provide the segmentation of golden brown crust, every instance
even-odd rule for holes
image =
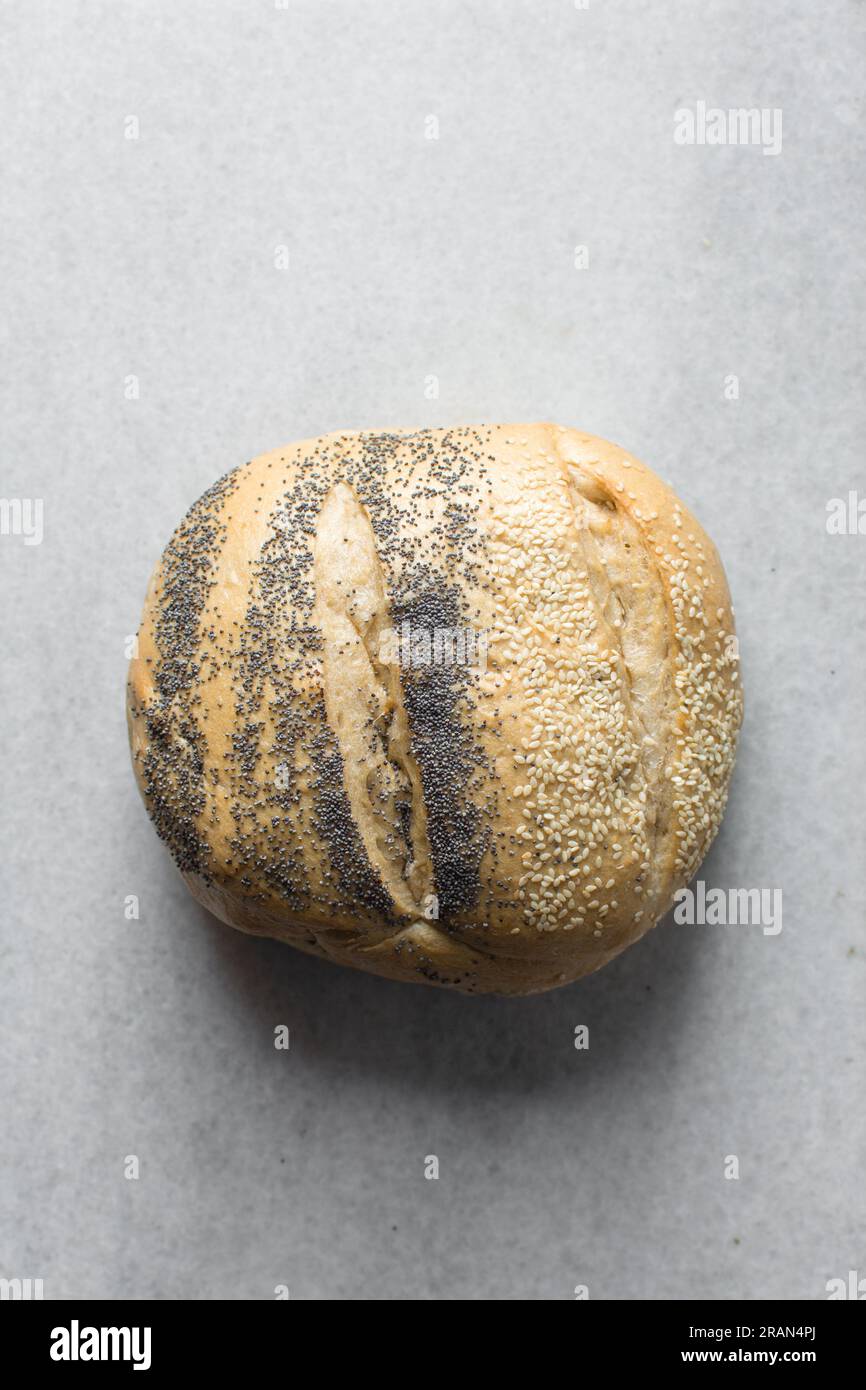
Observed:
[[[655,923],[699,864],[721,822],[742,711],[732,613],[724,573],[712,543],[676,497],[651,471],[613,444],[552,424],[327,436],[263,456],[223,479],[192,508],[170,543],[150,585],[129,686],[130,737],[136,774],[150,812],[197,898],[230,924],[375,973],[480,992],[527,994],[568,982],[604,964]]]

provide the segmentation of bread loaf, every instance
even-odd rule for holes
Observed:
[[[544,424],[330,435],[266,454],[224,476],[193,505],[169,543],[150,583],[127,691],[134,771],[150,814],[196,898],[225,922],[250,933],[272,936],[318,956],[390,977],[479,993],[528,994],[565,984],[605,964],[654,925],[696,870],[723,817],[742,709],[733,618],[725,577],[713,544],[676,496],[650,470],[610,442]]]

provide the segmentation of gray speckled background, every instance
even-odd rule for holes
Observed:
[[[287,0],[4,4],[0,72],[3,177],[2,496],[44,499],[44,543],[2,535],[3,817],[1,1275],[44,1278],[46,1297],[269,1298],[282,1282],[297,1299],[569,1299],[585,1283],[592,1298],[825,1297],[826,1280],[866,1269],[863,1184],[866,937],[864,930],[864,536],[826,534],[826,502],[864,484],[864,6],[852,0],[624,0],[547,0]],[[219,927],[190,900],[139,804],[127,758],[121,709],[126,635],[135,631],[148,572],[184,509],[219,473],[269,447],[329,429],[549,418],[617,439],[667,477],[706,523],[725,558],[738,612],[748,711],[729,815],[702,875],[709,884],[783,889],[784,929],[663,926],[596,978],[528,1002],[468,999],[359,976]],[[675,145],[673,111],[697,103],[783,109],[783,151]],[[575,1024],[590,1025],[590,1052],[574,1050]],[[291,1051],[273,1049],[277,1023],[291,1027]],[[126,895],[140,896],[140,922],[124,920]],[[440,1158],[439,1182],[422,1176],[429,1153]],[[124,1179],[127,1154],[139,1156],[140,1180]],[[739,400],[724,399],[726,375],[739,376]],[[739,1181],[723,1177],[728,1154],[739,1157]],[[588,246],[589,268],[575,269],[574,246]]]

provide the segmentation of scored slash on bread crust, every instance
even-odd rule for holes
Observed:
[[[129,682],[130,739],[136,775],[148,809],[196,897],[226,922],[327,958],[396,978],[450,986],[469,992],[533,993],[565,983],[603,965],[652,926],[699,865],[722,819],[742,713],[732,610],[721,564],[710,540],[666,484],[615,445],[556,425],[530,425],[331,435],[262,456],[215,483],[181,523],[151,581]],[[402,664],[381,642],[387,631],[484,633],[487,663]]]

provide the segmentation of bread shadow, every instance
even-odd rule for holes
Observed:
[[[248,936],[228,928],[190,898],[190,926],[197,931],[233,1010],[246,1010],[263,1056],[273,1053],[275,1025],[290,1027],[293,1062],[321,1075],[321,1084],[373,1075],[395,1089],[444,1093],[474,1101],[495,1093],[527,1096],[541,1090],[573,1097],[579,1090],[613,1085],[627,1068],[633,1086],[635,1072],[653,1065],[660,1053],[670,1061],[676,1057],[678,1032],[700,1007],[704,989],[711,988],[719,940],[711,930],[675,925],[669,915],[642,940],[596,974],[558,990],[525,998],[462,995],[442,989],[394,982],[317,959],[273,940]],[[589,1049],[575,1048],[575,1030],[582,1024],[589,1029]],[[286,1086],[291,1088],[294,1067],[285,1069]]]

